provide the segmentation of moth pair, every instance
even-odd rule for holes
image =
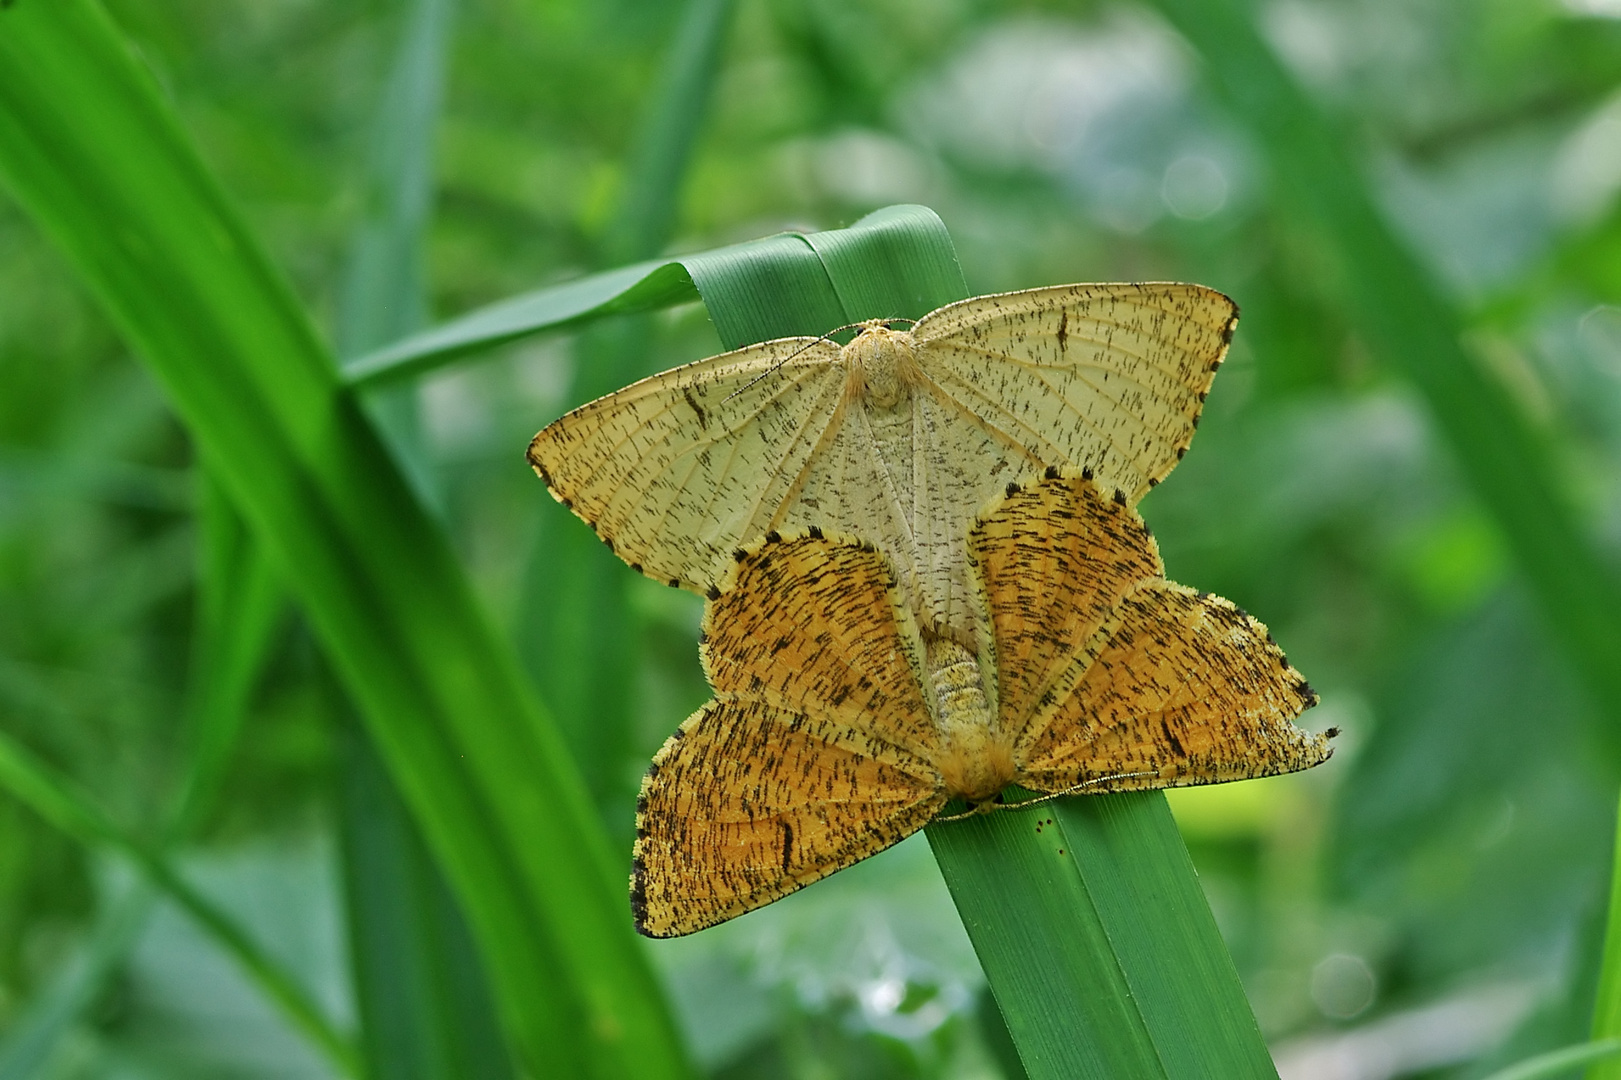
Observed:
[[[529,459],[554,492],[639,571],[707,594],[702,654],[715,695],[656,755],[641,789],[630,897],[638,930],[655,937],[690,933],[767,903],[895,843],[932,820],[952,799],[989,809],[1009,783],[1048,794],[1206,783],[1303,769],[1327,759],[1328,742],[1289,723],[1316,699],[1261,626],[1228,602],[1165,582],[1156,546],[1133,506],[1184,454],[1237,317],[1229,299],[1190,285],[1087,285],[976,298],[932,312],[907,333],[872,324],[843,349],[820,338],[773,341],[655,376],[568,414],[535,437]]]

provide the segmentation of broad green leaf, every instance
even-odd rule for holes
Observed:
[[[58,245],[159,380],[200,448],[300,603],[466,907],[497,990],[503,1022],[531,1067],[584,1076],[682,1076],[687,1069],[667,1010],[627,922],[623,882],[557,734],[523,682],[511,652],[480,611],[452,553],[370,427],[293,298],[216,186],[152,83],[101,10],[88,0],[0,8],[0,172],[11,191]]]
[[[1162,792],[1071,797],[1031,808],[930,827],[929,837],[1031,1077],[1265,1077],[1277,1075]],[[1068,1016],[1073,1025],[1098,1029],[1087,1038],[1063,1038],[1059,1019]],[[1046,913],[1054,924],[1037,930],[1032,910]]]
[[[932,210],[922,206],[898,205],[872,212],[851,229],[807,234],[803,238],[823,262],[849,322],[875,318],[916,319],[942,305],[967,297],[967,288],[955,249],[942,222]]]
[[[650,311],[699,299],[690,277],[680,263],[655,260],[600,273],[496,303],[344,363],[343,377],[353,385],[364,386],[426,373],[460,356],[517,339],[542,330],[568,328],[606,316]]]

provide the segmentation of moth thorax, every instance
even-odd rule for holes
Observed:
[[[872,406],[881,409],[892,409],[903,400],[918,381],[918,371],[912,355],[911,333],[902,331],[896,332],[878,324],[868,327],[841,351],[850,375],[849,386]]]
[[[988,799],[1004,788],[1014,777],[1011,750],[996,732],[978,661],[973,653],[953,640],[939,638],[927,640],[927,660],[938,713],[941,738],[941,753],[938,765],[949,793],[973,801]]]

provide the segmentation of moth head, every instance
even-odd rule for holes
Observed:
[[[891,330],[879,320],[864,325],[863,331],[840,352],[848,373],[847,392],[852,399],[862,400],[879,409],[894,409],[923,379],[913,354],[912,334],[908,331]]]

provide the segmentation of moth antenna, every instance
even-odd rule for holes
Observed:
[[[1015,802],[1003,802],[1000,797],[982,802],[965,812],[933,819],[939,822],[951,822],[1001,810],[1017,810],[1049,802],[1075,793],[1089,787],[1115,780],[1159,775],[1150,771],[1139,771],[1096,777],[1059,791]]]
[[[1087,780],[1060,791],[1040,796],[1036,798],[1008,804],[997,808],[1004,809],[1014,809],[1047,802],[1078,792],[1086,788],[1116,780],[1140,777],[1158,776],[1154,771],[1137,771],[1102,776]]]
[[[807,350],[824,341],[836,345],[830,336],[861,324],[847,324],[821,335],[782,359],[725,398],[722,405],[741,394],[769,376],[776,374],[782,367]]]
[[[867,325],[873,320],[863,322],[849,323],[828,331],[781,360],[724,399],[723,403],[751,388],[765,378],[776,373],[780,368],[811,347],[824,341],[837,345],[832,336],[846,330],[857,329]],[[918,320],[894,317],[877,320],[883,325],[900,322],[915,326]]]

